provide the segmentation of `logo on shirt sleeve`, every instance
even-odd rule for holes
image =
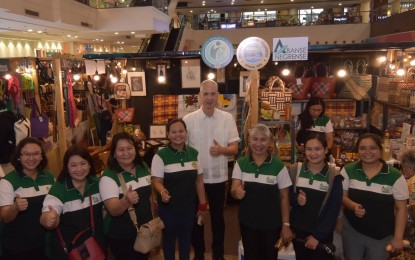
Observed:
[[[197,162],[195,161],[192,162],[192,167],[193,169],[197,169]]]

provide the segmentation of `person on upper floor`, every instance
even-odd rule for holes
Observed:
[[[3,259],[47,259],[45,252],[45,237],[46,231],[39,222],[43,203],[45,197],[55,180],[53,176],[46,168],[48,160],[39,140],[29,137],[19,141],[12,158],[12,164],[15,169],[0,180],[0,215],[1,219],[4,223],[2,234],[1,244],[3,248]]]
[[[297,149],[300,153],[304,153],[304,143],[306,138],[308,134],[312,132],[316,132],[320,133],[325,136],[327,143],[328,152],[330,152],[333,144],[334,132],[333,126],[329,117],[325,115],[325,103],[321,98],[311,97],[307,103],[304,111],[299,114],[296,119],[295,140]]]
[[[357,141],[356,146],[360,160],[356,162],[346,165],[341,171],[343,178],[343,211],[344,215],[343,222],[343,243],[346,260],[354,260],[363,258],[366,260],[380,260],[389,258],[389,254],[385,249],[387,244],[391,244],[391,253],[399,253],[403,248],[403,238],[407,217],[407,209],[406,204],[409,197],[407,184],[402,174],[395,168],[389,165],[381,158],[382,144],[379,136],[371,133],[367,133],[360,136]]]

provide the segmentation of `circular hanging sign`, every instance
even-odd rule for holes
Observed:
[[[271,52],[269,46],[266,41],[261,38],[257,37],[249,37],[240,43],[237,49],[237,59],[241,66],[248,70],[256,70],[261,68],[266,65],[270,57]]]
[[[220,69],[218,68],[223,68],[228,65],[231,61],[233,57],[234,53],[233,45],[227,38],[220,36],[214,36],[207,39],[204,43],[202,47],[201,52],[202,59],[207,66],[211,68]]]

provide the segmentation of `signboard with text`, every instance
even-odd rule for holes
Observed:
[[[289,61],[304,60],[308,60],[308,37],[291,37],[289,38],[273,38],[273,61]]]

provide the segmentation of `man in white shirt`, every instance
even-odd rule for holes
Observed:
[[[187,126],[188,136],[188,144],[199,151],[203,171],[205,187],[209,204],[209,208],[211,216],[212,236],[212,255],[214,260],[219,260],[224,259],[224,232],[225,228],[223,214],[223,209],[225,201],[225,184],[228,180],[228,157],[237,154],[239,137],[235,121],[231,114],[220,110],[216,108],[219,94],[218,89],[218,84],[214,81],[210,80],[206,80],[201,83],[199,96],[200,98],[201,108],[187,115],[183,118]],[[195,253],[195,259],[204,259],[204,233],[203,226],[200,226],[195,223],[195,225],[192,236],[192,243]]]

